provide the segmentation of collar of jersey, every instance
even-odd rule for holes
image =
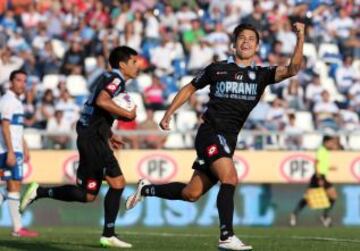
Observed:
[[[7,91],[8,95],[10,95],[16,98],[19,98],[17,96],[12,90],[8,89]]]
[[[248,67],[242,64],[237,64],[235,61],[233,56],[229,56],[231,57],[228,57],[227,62],[229,64],[233,63],[237,65],[237,66],[241,68],[245,68]],[[251,63],[251,68],[254,68],[256,65],[254,61]]]
[[[125,82],[125,79],[122,73],[119,69],[112,69],[112,72],[117,74],[121,79],[121,80]]]

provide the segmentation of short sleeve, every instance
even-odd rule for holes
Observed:
[[[3,102],[0,108],[1,121],[2,120],[7,120],[11,121],[14,113],[13,107],[14,109],[14,105],[9,102]]]
[[[119,88],[123,88],[123,87],[121,83],[121,79],[116,77],[109,80],[106,79],[104,84],[103,89],[105,91],[112,97],[118,92]]]
[[[191,82],[193,86],[197,89],[199,89],[203,88],[207,85],[211,83],[211,73],[210,75],[211,69],[210,71],[211,65],[209,65],[204,69],[198,72],[194,79]]]
[[[269,67],[264,67],[262,70],[262,81],[265,86],[276,83],[275,82],[275,78],[276,68],[278,67],[274,66],[267,66]]]

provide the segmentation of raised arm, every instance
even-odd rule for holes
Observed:
[[[279,82],[285,79],[293,76],[297,74],[301,67],[303,55],[304,34],[305,26],[303,23],[295,23],[294,25],[297,36],[297,41],[294,52],[292,56],[290,64],[287,66],[278,66],[276,69],[275,78],[275,82]]]
[[[170,130],[169,125],[172,114],[182,105],[187,101],[196,90],[195,86],[191,83],[185,85],[177,94],[172,102],[170,106],[167,110],[159,125],[160,125],[161,129],[166,130]]]

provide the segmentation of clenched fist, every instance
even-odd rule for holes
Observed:
[[[295,24],[294,22],[294,27],[295,31],[299,37],[300,34],[300,36],[304,36],[305,30],[305,24],[303,23],[296,22]]]

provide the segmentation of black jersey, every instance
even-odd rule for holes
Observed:
[[[207,109],[203,117],[205,122],[214,128],[217,132],[233,134],[238,134],[249,114],[259,101],[263,93],[266,86],[275,82],[275,75],[276,67],[265,67],[255,66],[241,67],[237,65],[231,56],[228,60],[210,64],[195,77],[192,81],[193,86],[198,90],[210,84],[210,99],[207,105]]]
[[[84,132],[91,133],[95,133],[101,136],[106,138],[109,136],[111,127],[114,120],[114,117],[108,112],[104,110],[96,105],[96,100],[99,94],[102,90],[106,91],[111,97],[115,97],[120,93],[125,91],[125,81],[120,71],[116,70],[111,71],[103,73],[97,81],[94,86],[95,86],[94,91],[90,95],[87,101],[86,101],[80,114],[80,118],[77,123],[77,129],[78,133]]]

